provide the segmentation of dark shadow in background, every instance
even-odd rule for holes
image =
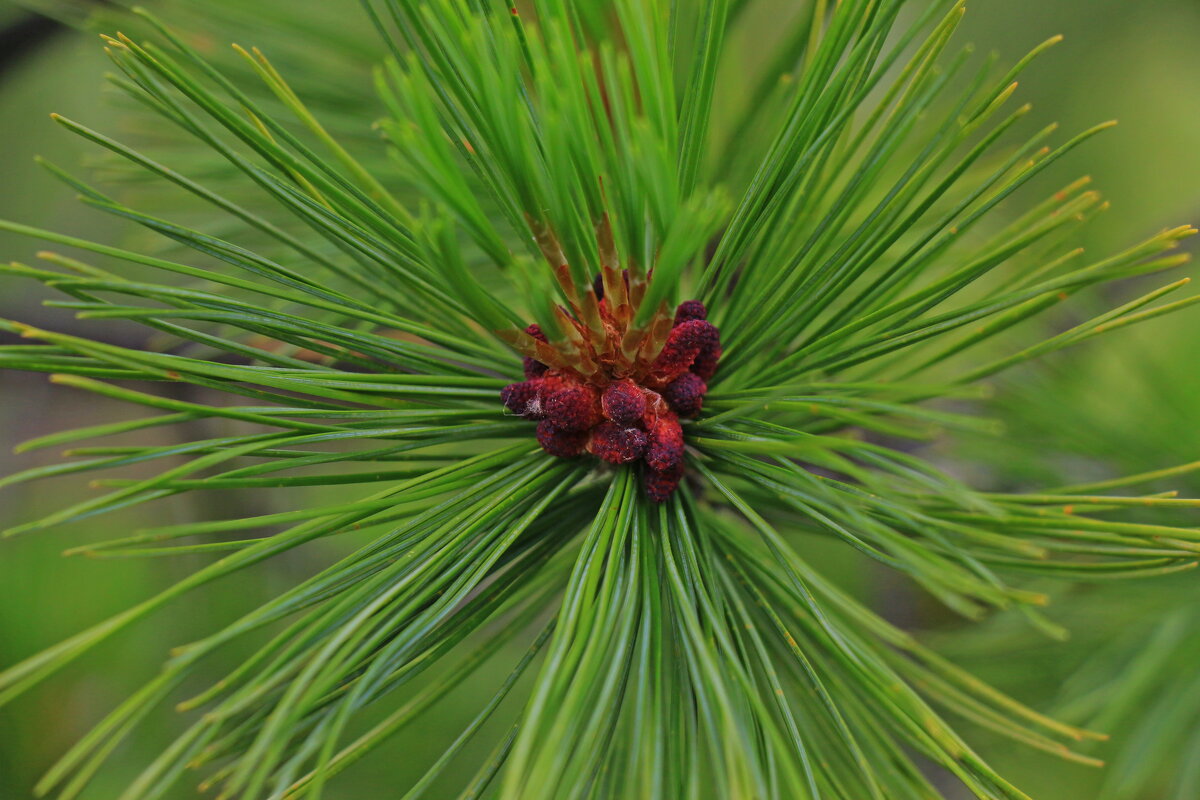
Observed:
[[[0,81],[4,80],[10,68],[18,63],[54,38],[67,30],[66,26],[50,18],[31,13],[21,15],[17,20],[0,28]]]

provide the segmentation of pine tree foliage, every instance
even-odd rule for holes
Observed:
[[[1104,769],[1073,777],[1080,787],[1072,795],[1100,800],[1138,800],[1157,797],[1181,800],[1195,796],[1200,775],[1196,760],[1200,742],[1195,733],[1200,714],[1200,686],[1194,676],[1200,617],[1195,608],[1195,584],[1182,576],[1135,587],[1104,585],[1060,589],[1054,616],[1072,629],[1071,640],[1048,647],[1029,632],[1028,626],[1006,614],[970,629],[928,637],[932,645],[965,665],[982,665],[994,660],[998,648],[1019,655],[1008,677],[996,671],[1004,689],[1040,699],[1058,718],[1113,733],[1110,739],[1089,744],[1087,753],[1106,762]]]
[[[162,798],[194,768],[219,797],[320,797],[326,784],[514,646],[524,652],[491,681],[495,694],[404,797],[422,797],[455,764],[463,797],[687,797],[938,798],[924,765],[937,765],[979,798],[1024,798],[956,732],[963,719],[1035,748],[1089,762],[1068,746],[1099,735],[1045,717],[978,681],[840,589],[803,551],[813,537],[833,539],[899,572],[967,619],[1010,607],[1043,632],[1060,636],[1027,579],[1155,576],[1195,566],[1200,530],[1113,512],[1195,507],[1199,501],[1121,491],[1138,483],[1008,494],[971,488],[923,456],[920,444],[959,432],[997,438],[1000,429],[971,409],[985,379],[1035,358],[1181,308],[1180,279],[1040,339],[1024,323],[1098,284],[1171,270],[1187,259],[1170,251],[1194,229],[1173,228],[1119,253],[1088,260],[1072,240],[1105,206],[1082,179],[1041,198],[1040,174],[1108,125],[1060,140],[1053,128],[1026,131],[1014,79],[1047,44],[1004,71],[953,43],[962,2],[815,1],[754,76],[742,74],[726,47],[754,0],[537,1],[514,8],[484,0],[373,0],[362,5],[385,54],[373,77],[378,104],[358,85],[313,104],[259,48],[238,49],[238,68],[218,67],[189,38],[142,12],[146,36],[106,36],[117,87],[192,145],[154,155],[62,116],[56,120],[161,186],[172,186],[212,209],[202,220],[170,219],[171,205],[129,203],[51,165],[88,207],[156,233],[172,246],[146,253],[5,221],[0,226],[71,250],[1,269],[63,293],[52,305],[83,319],[136,321],[154,333],[142,350],[4,321],[30,343],[0,347],[0,366],[53,373],[55,383],[146,407],[146,418],[55,433],[22,447],[56,446],[205,418],[229,422],[229,435],[172,445],[75,447],[68,462],[9,475],[2,485],[150,463],[165,465],[150,478],[99,477],[100,495],[4,532],[22,536],[185,492],[290,487],[291,511],[146,528],[75,550],[101,558],[206,556],[205,566],[158,595],[0,673],[0,702],[10,699],[177,598],[319,539],[354,540],[340,559],[201,640],[175,644],[159,675],[118,707],[51,769],[37,789],[73,798],[143,717],[173,700],[188,722],[120,798]],[[505,411],[498,394],[540,350],[525,326],[536,321],[555,347],[579,346],[600,329],[596,276],[608,296],[628,292],[630,346],[662,347],[662,319],[681,299],[702,299],[726,346],[699,419],[685,423],[688,479],[665,504],[648,501],[635,468],[550,457],[538,448],[531,423]],[[254,653],[207,688],[181,695],[221,652],[250,640]],[[154,386],[179,381],[228,398],[210,403],[166,398]],[[501,720],[488,760],[463,767],[460,751]],[[368,119],[377,107],[389,157],[373,158]],[[342,487],[338,502],[306,502],[302,487]]]
[[[1113,733],[1109,740],[1091,745],[1089,752],[1108,765],[1081,787],[1080,796],[1109,800],[1141,800],[1150,796],[1184,800],[1200,792],[1200,739],[1194,733],[1200,720],[1200,685],[1193,670],[1200,626],[1195,582],[1191,573],[1164,580],[1058,587],[1053,616],[1072,631],[1071,639],[1048,647],[1019,620],[1003,614],[988,623],[930,637],[938,650],[968,665],[985,665],[999,651],[1023,654],[1010,671],[995,672],[1003,687],[1024,697],[1038,697],[1062,719]],[[1136,473],[1147,490],[1172,498],[1180,488],[1194,490],[1200,463],[1193,460],[1197,445],[1189,406],[1196,380],[1189,370],[1173,370],[1174,355],[1152,347],[1162,330],[1144,330],[1139,341],[1125,341],[1083,364],[1055,359],[1039,362],[1038,374],[1013,385],[994,400],[994,412],[1009,421],[1009,430],[1022,432],[1003,453],[1001,481],[1025,483],[1032,468],[1064,484],[1069,479],[1063,466],[1083,457],[1097,474],[1071,491],[1110,491]],[[1093,387],[1119,364],[1121,395],[1098,398]],[[1035,465],[1018,454],[1032,440],[1043,450]],[[976,443],[994,450],[994,441]]]

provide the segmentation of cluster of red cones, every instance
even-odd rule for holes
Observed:
[[[538,422],[537,439],[542,448],[551,455],[567,458],[589,453],[612,464],[644,463],[643,478],[648,497],[655,502],[665,501],[676,489],[684,473],[684,441],[680,418],[697,415],[721,354],[719,331],[706,320],[707,311],[700,301],[686,301],[678,307],[671,332],[657,357],[624,375],[605,375],[598,380],[586,380],[565,370],[553,370],[533,358],[525,358],[525,381],[506,386],[500,395],[505,406],[515,414]],[[536,324],[525,331],[542,342],[546,339]]]

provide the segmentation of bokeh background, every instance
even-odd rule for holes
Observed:
[[[1141,581],[1070,592],[1051,614],[1076,632],[1067,644],[1039,638],[1002,618],[967,633],[885,575],[848,560],[837,565],[847,585],[886,606],[957,659],[1024,700],[1078,714],[1108,710],[1114,740],[1098,754],[1121,766],[1119,780],[980,736],[974,740],[1036,799],[1189,800],[1200,796],[1200,783],[1188,784],[1187,765],[1200,762],[1200,652],[1200,588],[1195,573],[1160,582]],[[973,0],[958,38],[1013,60],[1053,33],[1067,38],[1025,73],[1020,91],[1038,119],[1075,131],[1114,117],[1122,124],[1060,163],[1051,181],[1088,173],[1113,206],[1102,225],[1091,226],[1087,247],[1099,250],[1133,242],[1170,225],[1200,222],[1200,8],[1196,0]],[[1079,469],[1139,471],[1200,460],[1200,313],[1193,310],[1120,333],[1025,371],[994,409],[1009,419],[1014,475],[1042,469],[1021,459],[1032,443],[1043,453],[1072,449],[1091,453],[1095,462]],[[0,216],[78,235],[113,239],[112,221],[79,207],[70,191],[34,163],[35,155],[74,169],[96,155],[47,118],[58,110],[101,130],[122,130],[129,113],[100,88],[107,61],[94,34],[33,20],[26,5],[0,1]],[[0,711],[0,800],[28,797],[40,773],[107,710],[153,675],[168,645],[193,639],[308,569],[303,560],[324,561],[319,545],[292,559],[233,579],[179,602]],[[184,497],[105,517],[93,533],[84,524],[0,543],[0,668],[131,605],[190,572],[196,564],[166,559],[101,561],[61,557],[61,550],[97,533],[141,527],[151,514],[156,525],[215,515],[195,498]],[[139,411],[103,398],[49,386],[44,376],[0,372],[0,475],[59,461],[57,449],[13,455],[13,444],[57,429],[129,418]],[[439,752],[440,734],[456,729],[484,694],[468,689],[425,720],[423,736],[397,741],[370,757],[328,791],[333,798],[384,798]],[[87,495],[86,481],[67,478],[0,489],[0,527],[38,516]],[[153,718],[84,797],[107,800],[177,725],[168,712]],[[0,278],[0,316],[34,322],[53,319],[59,329],[80,323],[41,307],[38,291],[25,282]],[[355,0],[306,4],[333,15],[350,51],[362,26]],[[0,259],[30,261],[39,245],[0,232]],[[1166,614],[1182,634],[1158,640],[1158,661],[1135,662]],[[1105,682],[1141,664],[1142,682],[1120,695]],[[287,35],[245,26],[240,42],[255,45]],[[1136,712],[1170,713],[1170,725],[1139,726]],[[350,57],[335,70],[346,81],[366,77]],[[232,495],[227,502],[254,504],[258,514],[273,500]],[[136,342],[137,331],[109,327],[106,336]],[[1200,495],[1200,479],[1184,479],[1177,486]],[[78,12],[88,3],[45,4]]]

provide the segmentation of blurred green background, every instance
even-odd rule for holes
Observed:
[[[1056,181],[1087,173],[1113,205],[1104,223],[1090,229],[1088,247],[1099,250],[1131,242],[1167,226],[1200,222],[1200,5],[1192,0],[973,0],[959,37],[1013,60],[1046,37],[1060,32],[1067,37],[1022,78],[1021,98],[1033,102],[1038,120],[1059,122],[1071,133],[1112,117],[1122,123],[1057,166]],[[1065,354],[1024,376],[1026,397],[999,410],[1011,416],[1014,471],[1023,446],[1082,448],[1121,469],[1135,471],[1200,459],[1199,399],[1200,313],[1184,312]],[[319,546],[175,604],[0,712],[0,800],[27,797],[41,772],[106,711],[153,674],[168,645],[189,640],[228,619],[255,597],[266,597],[323,557]],[[103,131],[120,127],[121,113],[99,88],[107,62],[94,35],[62,29],[5,58],[0,76],[0,216],[78,235],[112,237],[109,220],[80,208],[69,191],[32,162],[36,154],[71,168],[85,160],[84,144],[49,121],[48,112],[60,110]],[[61,550],[93,535],[78,525],[0,544],[0,666],[8,665],[144,598],[197,566],[181,559],[94,561],[59,557]],[[1111,610],[1200,603],[1195,577],[1183,576],[1165,588],[1146,582],[1121,584],[1066,603],[1059,619],[1085,628],[1073,643],[1058,644],[1009,630],[1002,619],[965,639],[954,639],[943,629],[932,635],[952,653],[1022,699],[1053,705],[1069,672],[1146,621],[1141,615]],[[42,375],[0,374],[0,474],[59,461],[55,448],[13,456],[14,443],[65,427],[129,418],[140,412],[111,400],[50,387]],[[328,791],[333,798],[389,798],[407,775],[439,753],[440,733],[452,731],[481,700],[469,690],[427,720],[426,734],[376,753]],[[983,738],[980,745],[1035,798],[1092,800],[1100,794],[1100,775]],[[37,516],[86,495],[86,481],[67,478],[14,487],[0,493],[0,527]],[[108,800],[177,725],[169,713],[152,718],[84,797]],[[137,528],[150,513],[157,524],[214,514],[193,499],[182,498],[103,518],[103,531]],[[22,281],[0,281],[0,316],[36,322],[48,319],[34,287]],[[0,234],[0,257],[29,262],[39,247],[29,240]],[[1132,800],[1186,800],[1166,779],[1144,782]],[[1161,683],[1197,684],[1195,661],[1184,660]],[[1039,412],[1040,427],[1021,425],[1026,411],[1069,404],[1076,411],[1059,417]],[[26,19],[25,8],[0,0],[0,28]],[[917,603],[904,621],[918,628],[942,626]],[[898,589],[859,578],[860,589],[881,597]],[[359,15],[354,0],[332,0],[326,7],[343,6],[346,19]],[[270,503],[269,499],[233,497],[229,502]],[[257,44],[256,32],[241,32],[243,44]],[[1123,730],[1112,730],[1118,748]]]

